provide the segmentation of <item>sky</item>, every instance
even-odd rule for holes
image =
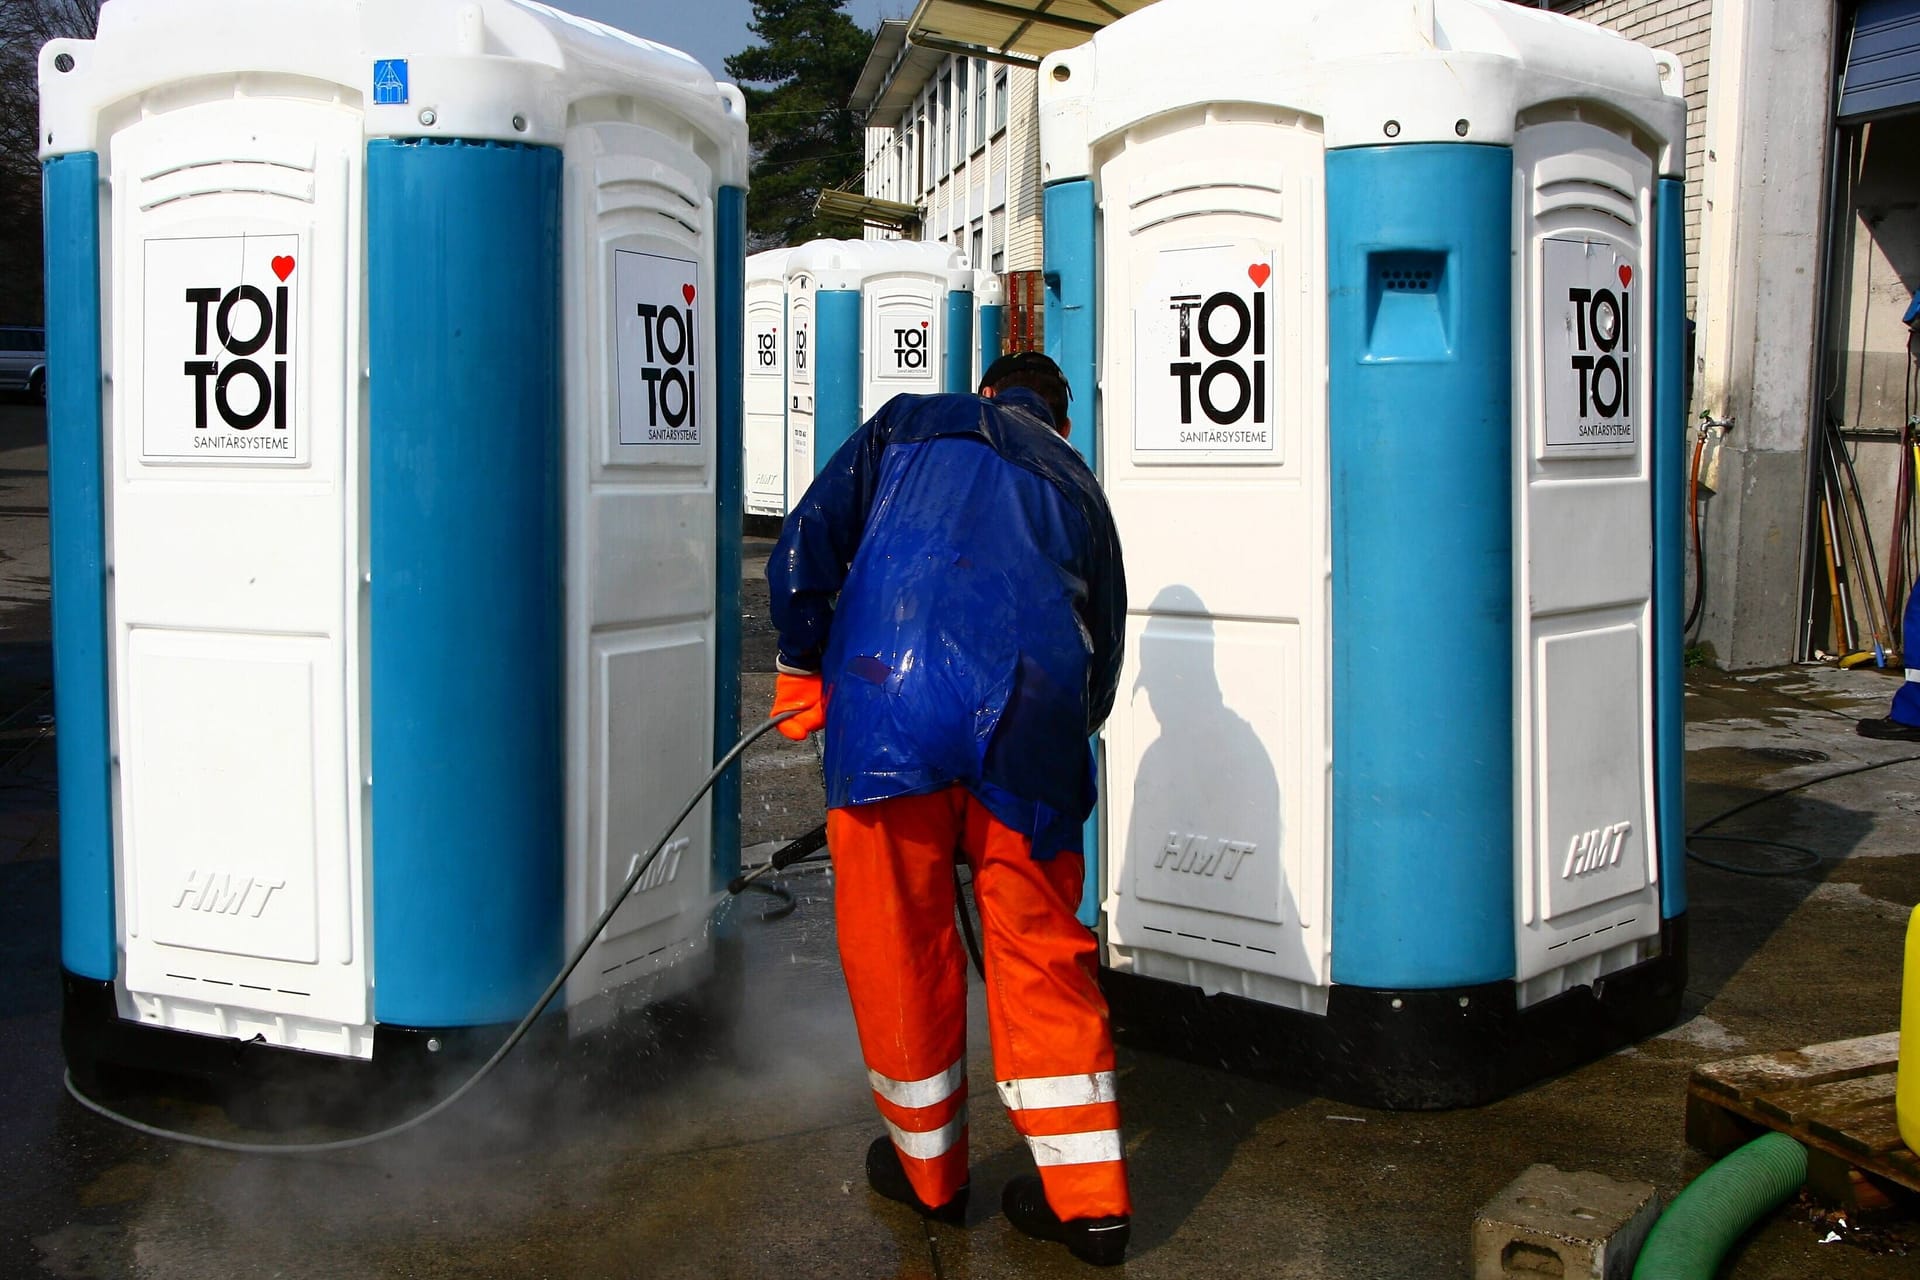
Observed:
[[[752,0],[546,0],[555,6],[620,28],[662,44],[685,51],[703,63],[719,79],[727,79],[722,64],[724,58],[740,51],[755,39],[747,28],[752,16]],[[909,17],[915,0],[849,0],[845,11],[857,24],[872,30],[882,17]]]

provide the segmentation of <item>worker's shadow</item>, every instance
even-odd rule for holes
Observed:
[[[1313,974],[1294,881],[1304,864],[1288,850],[1288,812],[1273,754],[1302,713],[1275,626],[1215,622],[1192,588],[1172,585],[1156,595],[1137,645],[1137,677],[1120,693],[1108,745],[1111,868],[1107,879],[1110,938],[1129,944],[1134,963],[1151,974],[1189,985],[1283,1001],[1299,989],[1275,978],[1303,979]],[[1185,1060],[1218,1061],[1204,1035],[1175,1044],[1156,1034],[1146,1041],[1179,1050],[1181,1059],[1133,1046],[1123,1050],[1120,1092],[1135,1199],[1144,1209],[1135,1222],[1136,1250],[1146,1250],[1170,1237],[1231,1165],[1236,1151],[1271,1116],[1305,1098],[1265,1079],[1200,1068]],[[1125,1038],[1128,1013],[1124,1000],[1115,1009]],[[1124,755],[1138,749],[1138,763],[1129,770]],[[1314,936],[1325,937],[1325,921],[1315,921]]]

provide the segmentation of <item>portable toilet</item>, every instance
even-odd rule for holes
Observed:
[[[975,303],[975,360],[970,387],[977,388],[983,373],[1004,351],[1006,328],[1005,290],[1001,276],[991,271],[975,270],[973,280],[973,296]]]
[[[1121,1033],[1242,1064],[1263,1063],[1329,1095],[1404,1108],[1473,1104],[1664,1026],[1676,1015],[1685,969],[1680,678],[1684,98],[1679,61],[1587,24],[1496,0],[1161,0],[1042,64],[1047,349],[1067,370],[1125,546],[1132,611],[1119,702],[1104,731],[1098,882],[1105,977]]]
[[[860,425],[895,395],[967,391],[974,362],[973,274],[962,251],[937,243],[897,240],[877,241],[817,240],[796,248],[786,262],[790,332],[788,506],[802,495],[818,469]]]
[[[745,268],[745,385],[744,389],[746,510],[748,517],[781,517],[787,509],[786,493],[787,351],[786,262],[792,251],[783,247],[748,256]]]
[[[93,41],[54,40],[39,58],[52,368],[49,414],[66,1049],[77,1071],[101,1060],[233,1062],[241,1042],[393,1064],[467,1040],[485,1048],[526,1011],[737,728],[741,305],[747,143],[742,96],[680,53],[530,2],[457,0],[369,6],[346,0],[110,0]],[[708,936],[715,888],[737,865],[738,786],[728,781],[681,829],[563,992],[577,1023],[702,982],[723,952]]]

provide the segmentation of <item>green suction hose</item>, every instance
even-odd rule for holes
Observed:
[[[1808,1160],[1806,1148],[1785,1134],[1775,1132],[1762,1135],[1711,1166],[1677,1196],[1653,1226],[1633,1272],[1634,1280],[1712,1280],[1723,1256],[1755,1222],[1797,1190],[1806,1179]]]

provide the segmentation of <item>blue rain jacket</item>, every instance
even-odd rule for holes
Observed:
[[[1896,690],[1888,717],[1898,723],[1920,728],[1920,682],[1910,678]],[[1910,592],[1903,615],[1903,637],[1920,636],[1920,581],[1916,581],[1914,590]],[[1908,661],[1907,668],[1912,670],[1917,664]],[[1920,643],[1909,640],[1909,644]]]
[[[825,745],[827,804],[839,808],[963,784],[1004,824],[1031,837],[1036,859],[1082,850],[1082,829],[1095,801],[1094,761],[1087,741],[1112,708],[1121,660],[1126,599],[1119,543],[1104,496],[1085,462],[1054,429],[1042,399],[1026,388],[1011,388],[993,401],[970,395],[897,396],[845,442],[788,516],[766,572],[782,662],[792,669],[821,672],[828,693]]]

